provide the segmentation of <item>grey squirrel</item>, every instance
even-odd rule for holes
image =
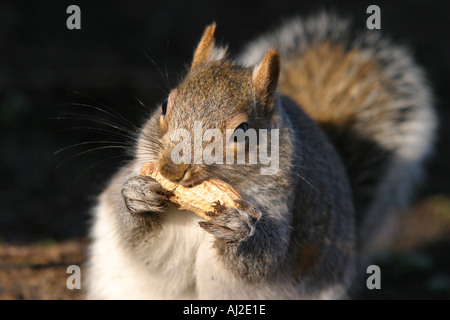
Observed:
[[[432,105],[432,94],[421,70],[414,62],[406,48],[394,44],[375,31],[352,32],[349,21],[329,14],[322,14],[308,19],[295,18],[280,28],[253,41],[234,61],[228,57],[226,48],[216,45],[214,38],[215,24],[208,26],[195,50],[191,65],[184,77],[142,127],[134,151],[134,159],[119,170],[100,196],[95,211],[88,265],[88,299],[346,299],[357,269],[365,255],[372,250],[387,221],[409,201],[414,180],[420,177],[423,161],[431,151],[436,121]],[[279,129],[279,170],[273,175],[260,175],[261,164],[232,165],[222,164],[175,164],[170,155],[175,145],[167,138],[176,129],[185,128],[192,133],[194,121],[202,121],[203,129]],[[182,213],[167,201],[167,194],[154,179],[139,174],[140,168],[149,161],[158,163],[161,173],[167,178],[183,185],[190,185],[212,177],[221,179],[239,191],[243,199],[237,209],[217,204],[208,222],[189,212]]]

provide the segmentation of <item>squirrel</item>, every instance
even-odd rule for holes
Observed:
[[[145,122],[133,150],[134,157],[112,177],[99,197],[94,213],[88,262],[87,299],[346,299],[364,257],[374,250],[389,221],[411,200],[415,180],[421,177],[425,161],[432,150],[436,121],[431,90],[423,71],[414,61],[407,48],[394,44],[375,30],[354,31],[349,20],[325,13],[306,19],[295,18],[284,23],[280,28],[249,43],[238,57],[231,60],[225,46],[217,45],[214,37],[216,23],[207,26],[194,52],[193,59],[183,78]],[[213,128],[222,130],[279,129],[279,169],[273,174],[261,175],[262,164],[176,164],[171,157],[174,145],[168,137],[180,127],[192,134],[195,121],[201,121],[203,130]],[[182,212],[168,201],[167,192],[151,177],[139,174],[140,168],[149,161],[157,163],[161,174],[169,180],[188,186],[210,178],[221,179],[239,191],[243,200],[234,208],[216,203],[208,221],[190,212]]]

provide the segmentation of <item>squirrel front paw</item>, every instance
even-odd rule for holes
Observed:
[[[156,212],[161,212],[166,206],[167,196],[167,192],[162,188],[160,184],[150,177],[141,175],[135,175],[128,179],[123,186],[121,190],[121,193],[128,211],[133,214],[140,214]]]
[[[208,232],[214,235],[219,241],[223,241],[230,244],[234,244],[238,243],[252,235],[254,233],[256,222],[261,218],[261,213],[257,209],[245,202],[240,200],[235,201],[238,205],[238,209],[223,205],[217,202],[213,205],[214,211],[205,213],[210,217],[210,221],[200,221],[199,225]]]

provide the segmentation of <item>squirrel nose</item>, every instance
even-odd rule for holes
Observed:
[[[166,178],[172,181],[178,181],[183,178],[184,175],[187,170],[187,166],[185,165],[176,165],[172,163],[168,162],[166,162],[160,166],[160,173]]]

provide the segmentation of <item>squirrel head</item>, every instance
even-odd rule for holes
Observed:
[[[160,142],[159,167],[161,173],[168,179],[185,185],[194,184],[208,177],[211,167],[197,161],[189,164],[183,163],[176,164],[173,160],[173,153],[175,144],[171,139],[175,130],[186,129],[191,135],[191,144],[194,139],[200,139],[200,145],[206,145],[201,137],[196,136],[195,125],[200,126],[203,133],[208,129],[219,129],[223,136],[223,159],[230,152],[235,153],[240,146],[235,144],[233,151],[226,147],[226,140],[231,138],[228,133],[232,130],[241,129],[245,132],[249,128],[257,129],[262,128],[269,129],[275,106],[275,92],[279,75],[280,61],[278,52],[273,49],[269,50],[260,64],[252,68],[247,68],[227,59],[226,48],[216,46],[214,36],[217,24],[213,23],[206,28],[200,41],[195,49],[193,59],[186,75],[176,88],[172,90],[161,106],[161,112],[158,123],[162,138]],[[193,153],[191,159],[195,161]]]

